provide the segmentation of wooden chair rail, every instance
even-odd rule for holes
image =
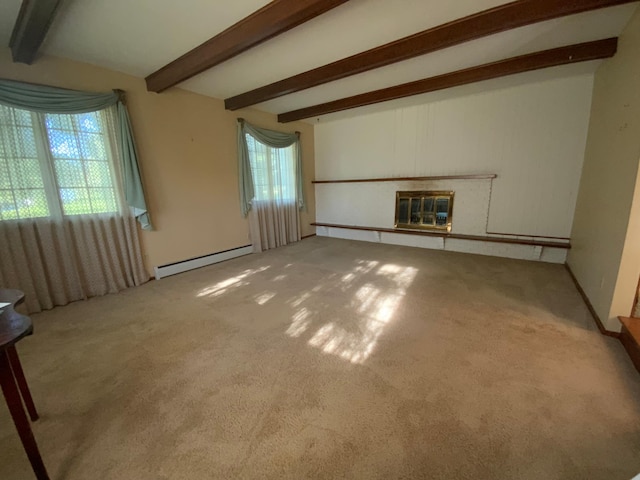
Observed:
[[[402,234],[426,236],[465,240],[480,241],[499,243],[535,246],[570,249],[572,245],[568,242],[557,242],[537,240],[527,240],[507,238],[473,235],[459,234],[452,233],[397,229],[378,227],[371,227],[314,222],[310,224],[319,227],[337,228],[386,233]]]
[[[367,178],[363,179],[350,179],[328,180],[315,180],[310,183],[314,184],[345,183],[356,183],[377,182],[412,181],[426,181],[449,180],[472,180],[493,179],[497,178],[497,174],[472,174],[470,175],[456,175],[434,176],[404,177]]]

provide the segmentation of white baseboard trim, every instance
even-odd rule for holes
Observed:
[[[249,254],[253,252],[253,245],[245,246],[207,255],[170,264],[154,267],[155,279],[158,280],[162,278],[198,268],[221,262],[227,260]]]

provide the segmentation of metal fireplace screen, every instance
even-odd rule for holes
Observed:
[[[454,191],[398,191],[396,194],[395,228],[402,229],[411,229],[451,231],[452,217]]]

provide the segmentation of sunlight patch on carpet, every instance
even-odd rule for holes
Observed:
[[[375,272],[371,271],[377,267],[378,262],[363,262],[350,273],[342,276],[342,282],[338,287],[342,289],[355,289],[350,305],[353,315],[326,323],[315,332],[308,342],[310,346],[320,349],[323,353],[335,355],[354,364],[363,364],[374,351],[385,328],[393,319],[396,311],[417,273],[417,268],[388,264],[382,265]],[[286,333],[293,337],[298,337],[311,327],[313,315],[304,307],[292,315],[292,322]],[[294,302],[297,307],[309,297],[306,293]]]
[[[292,337],[298,337],[304,333],[307,330],[311,323],[311,318],[310,320],[311,313],[305,306],[293,315],[291,324],[287,330],[286,329],[286,334]]]
[[[274,297],[276,296],[276,292],[265,292],[253,298],[254,299],[258,305],[264,305]]]
[[[213,285],[204,288],[199,291],[196,296],[199,297],[214,297],[221,296],[229,290],[250,284],[245,280],[254,274],[262,272],[270,268],[270,266],[264,266],[256,269],[248,269],[236,276],[228,278]]]

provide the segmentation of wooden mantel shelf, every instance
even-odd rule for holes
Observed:
[[[537,240],[524,240],[520,239],[496,237],[449,233],[445,232],[403,229],[397,229],[378,227],[370,227],[313,222],[311,225],[321,227],[335,228],[357,230],[387,233],[402,234],[426,236],[478,241],[535,246],[570,249],[572,245],[568,242],[557,242]]]
[[[392,177],[378,178],[356,179],[330,180],[313,180],[311,184],[347,183],[383,182],[414,181],[425,181],[448,180],[476,180],[493,179],[497,178],[497,174],[475,174],[471,175],[457,175],[435,176],[409,177]]]

